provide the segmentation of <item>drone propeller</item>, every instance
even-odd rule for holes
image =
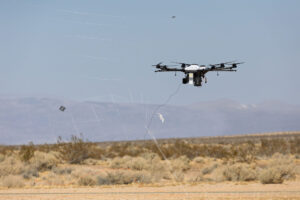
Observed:
[[[171,63],[181,64],[190,65],[191,65],[191,64],[180,62],[174,62],[172,61]]]
[[[160,65],[164,62],[159,62],[158,64],[154,65],[151,66],[157,67],[161,67],[166,66],[164,67],[171,66],[178,66],[176,65]]]
[[[158,64],[154,65],[151,66],[159,66],[164,62],[159,62]]]
[[[242,64],[246,62],[239,62],[237,63],[230,63],[233,64],[237,65]]]
[[[236,61],[228,61],[230,62],[226,62],[215,64],[210,64],[208,65],[212,67],[212,69],[213,69],[217,67],[218,66],[222,67],[220,68],[225,68],[225,65],[230,64],[232,64]]]
[[[242,64],[245,62],[240,62],[238,63],[231,63],[232,65],[231,69],[232,68],[237,68],[237,65]]]
[[[159,62],[158,64],[154,65],[151,66],[158,68],[156,69],[158,69],[164,66],[160,65],[164,62]]]
[[[173,63],[180,64],[182,69],[183,69],[187,66],[191,65],[191,64],[180,62],[171,62]]]
[[[223,62],[218,64],[213,64],[216,65],[224,65],[234,63],[236,61],[231,61],[227,62]]]

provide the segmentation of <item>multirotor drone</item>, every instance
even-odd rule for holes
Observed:
[[[207,79],[205,75],[207,72],[214,71],[218,73],[219,72],[234,72],[238,71],[236,69],[239,64],[243,64],[245,62],[236,62],[232,61],[230,62],[226,62],[222,63],[205,65],[193,64],[189,64],[185,63],[175,62],[176,64],[181,66],[181,68],[172,68],[168,67],[173,65],[163,65],[162,62],[152,66],[156,67],[157,70],[154,72],[175,72],[175,76],[177,72],[182,72],[186,75],[185,76],[182,80],[183,85],[184,84],[193,84],[193,85],[198,87],[202,86],[202,82],[204,79],[205,83],[207,83]]]

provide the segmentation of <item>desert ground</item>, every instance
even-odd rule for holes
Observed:
[[[153,141],[132,141],[95,143],[87,141],[80,137],[73,136],[65,142],[59,137],[56,144],[35,145],[31,143],[27,145],[15,146],[0,146],[0,199],[300,199],[300,132],[290,132],[288,133],[279,133],[200,138],[166,139],[158,140],[157,146]]]
[[[72,199],[76,200],[81,199],[104,199],[111,200],[122,199],[126,200],[137,199],[175,199],[190,199],[188,200],[199,199],[265,199],[300,199],[300,193],[299,186],[300,182],[289,182],[279,185],[265,185],[257,183],[251,183],[247,184],[226,182],[227,183],[215,183],[211,184],[207,183],[192,184],[156,185],[149,186],[141,185],[119,186],[83,187],[66,188],[62,187],[50,188],[36,188],[14,189],[10,189],[0,190],[0,199],[6,199],[10,200],[21,199],[27,200],[28,199],[39,199],[43,200],[62,199]]]

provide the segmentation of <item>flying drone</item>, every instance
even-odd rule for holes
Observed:
[[[207,83],[207,79],[205,75],[207,72],[214,71],[218,73],[219,72],[234,72],[238,71],[236,69],[239,64],[243,64],[245,62],[238,62],[230,61],[232,62],[227,62],[215,64],[204,65],[175,62],[176,64],[181,66],[181,68],[170,68],[171,65],[163,65],[162,62],[152,66],[156,67],[157,70],[154,72],[175,72],[175,76],[177,71],[178,72],[182,72],[186,75],[185,76],[182,80],[183,85],[184,84],[193,84],[193,85],[198,87],[202,86],[202,82],[204,79],[205,83]]]

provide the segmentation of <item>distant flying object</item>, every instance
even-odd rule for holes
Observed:
[[[231,61],[233,62],[227,62],[216,64],[210,64],[207,66],[205,65],[191,64],[174,62],[177,64],[180,64],[181,68],[171,68],[167,65],[162,65],[162,62],[152,66],[157,67],[155,68],[159,69],[154,72],[175,72],[175,76],[177,72],[181,72],[185,73],[185,78],[182,79],[182,83],[185,84],[192,84],[199,87],[202,86],[202,82],[204,79],[205,83],[207,83],[207,79],[205,76],[206,73],[211,71],[222,72],[233,72],[237,71],[236,69],[239,64],[243,64],[245,62],[235,62]]]
[[[59,109],[60,111],[64,112],[66,108],[64,106],[60,106]]]
[[[175,16],[170,17],[173,19],[174,19],[177,17]]]

